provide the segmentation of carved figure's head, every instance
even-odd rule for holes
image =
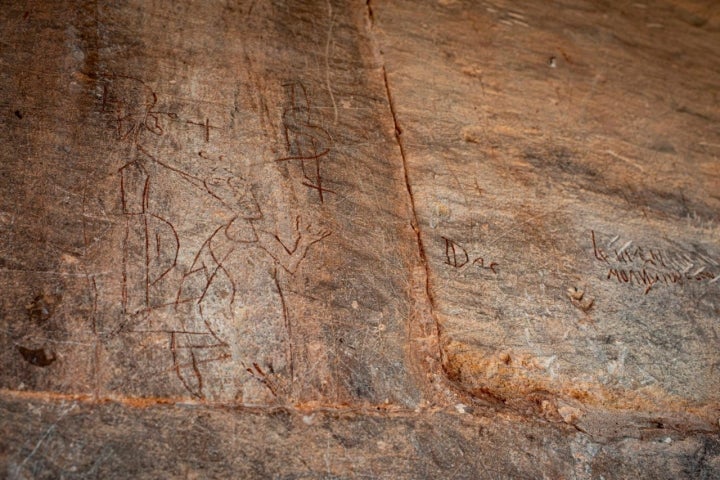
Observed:
[[[220,201],[228,208],[234,212],[241,218],[248,220],[253,220],[262,218],[262,213],[259,205],[252,191],[250,183],[240,176],[235,175],[223,168],[218,168],[213,170],[212,175],[205,182],[208,192]]]
[[[160,136],[163,132],[158,117],[152,112],[157,102],[157,97],[154,91],[142,80],[126,76],[110,74],[99,77],[102,88],[102,111],[112,114],[116,125],[116,136],[118,140],[129,140],[137,141],[138,135],[144,131]]]

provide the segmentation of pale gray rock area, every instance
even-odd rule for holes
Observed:
[[[193,1],[45,2],[0,1],[0,366],[0,475],[4,478],[559,478],[720,478],[720,8],[714,1],[666,0],[643,2],[370,1],[366,2]]]

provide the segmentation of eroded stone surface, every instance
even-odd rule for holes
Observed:
[[[117,405],[53,404],[21,399],[3,402],[0,416],[18,426],[0,440],[5,474],[22,478],[95,477],[106,478],[441,478],[496,479],[545,478],[710,478],[720,466],[720,447],[716,435],[686,435],[654,429],[645,430],[640,438],[634,436],[601,444],[576,431],[514,416],[489,418],[447,411],[425,412],[421,415],[398,412],[303,412],[279,410],[261,413],[239,410],[222,410],[191,406],[170,408],[157,407],[134,409]],[[638,462],[639,451],[648,456]]]

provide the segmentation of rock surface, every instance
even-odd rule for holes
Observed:
[[[720,226],[720,55],[720,10],[714,2],[667,0],[623,5],[577,0],[558,2],[291,2],[3,2],[2,23],[0,210],[0,344],[0,471],[8,478],[720,478]]]

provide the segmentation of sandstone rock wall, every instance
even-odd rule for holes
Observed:
[[[3,2],[1,13],[0,286],[0,463],[7,478],[714,478],[720,476],[720,360],[718,332],[720,313],[720,85],[720,10],[714,2],[661,0],[646,3],[461,1],[415,2],[129,1],[119,2]]]

